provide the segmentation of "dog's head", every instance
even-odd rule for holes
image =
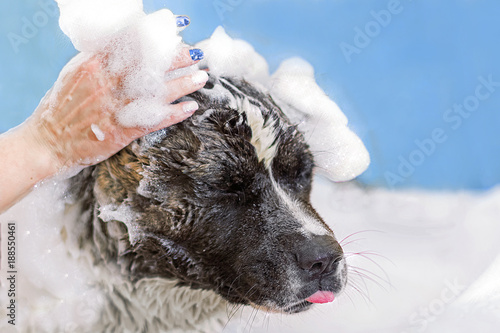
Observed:
[[[96,215],[102,228],[118,223],[127,234],[116,238],[118,243],[113,251],[103,245],[101,251],[112,252],[107,256],[116,261],[131,278],[156,277],[177,278],[181,284],[215,291],[231,302],[249,304],[268,310],[292,313],[307,309],[312,304],[305,299],[318,292],[339,293],[346,282],[346,265],[342,250],[333,233],[309,203],[314,162],[302,135],[287,119],[271,98],[243,81],[211,77],[205,88],[188,97],[198,101],[200,108],[190,119],[140,139],[110,159],[98,165],[93,172]],[[108,231],[101,233],[108,236],[114,232]]]

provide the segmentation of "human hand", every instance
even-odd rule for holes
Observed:
[[[159,124],[153,128],[134,127],[128,128],[121,125],[116,118],[116,113],[124,106],[130,102],[116,93],[123,78],[119,77],[107,77],[102,60],[95,56],[81,63],[76,69],[62,76],[62,87],[59,92],[49,91],[34,113],[19,129],[24,131],[24,139],[31,143],[27,145],[37,150],[38,155],[45,154],[52,158],[48,166],[47,174],[52,175],[64,168],[71,168],[77,166],[88,166],[99,162],[113,155],[134,140],[151,132],[171,125],[186,119],[198,109],[197,103],[193,101],[180,103],[168,106],[168,116]],[[203,71],[198,71],[192,74],[165,82],[167,96],[166,105],[203,87],[209,76]],[[170,71],[192,65],[198,61],[200,57],[191,56],[189,49],[185,48],[171,66]]]

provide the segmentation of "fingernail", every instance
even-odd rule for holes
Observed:
[[[185,102],[183,105],[183,111],[186,113],[192,113],[198,109],[199,107],[198,103],[195,101],[188,101],[190,102]]]
[[[185,27],[190,24],[190,20],[188,16],[177,16],[176,19],[176,23],[177,27],[182,28],[180,27]]]
[[[204,54],[202,50],[200,49],[193,49],[189,50],[190,55],[192,60],[195,61],[200,60],[204,58]]]
[[[208,75],[206,71],[200,71],[202,70],[198,71],[194,74],[192,75],[192,79],[193,83],[197,85],[200,84],[205,83],[208,79]]]

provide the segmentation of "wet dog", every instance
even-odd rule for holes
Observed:
[[[72,190],[81,210],[77,240],[79,247],[91,253],[93,267],[106,267],[107,276],[101,278],[108,291],[107,328],[113,326],[113,321],[133,321],[138,329],[157,327],[184,327],[171,321],[185,322],[192,312],[184,312],[179,319],[172,315],[162,315],[163,307],[182,302],[189,292],[211,292],[216,302],[251,305],[270,312],[298,313],[311,307],[310,297],[320,291],[333,295],[339,293],[346,283],[347,273],[343,252],[333,233],[311,205],[309,199],[315,162],[302,133],[289,120],[268,94],[243,80],[211,76],[205,88],[185,98],[196,100],[201,107],[192,117],[180,123],[137,140],[108,160],[85,170],[72,179]],[[174,299],[161,288],[179,288],[185,293]],[[207,313],[198,316],[210,317],[217,305],[208,310],[207,302],[196,305]],[[126,288],[109,287],[118,276]],[[136,291],[149,286],[154,295]],[[148,297],[161,304],[147,308],[143,304],[153,302]]]

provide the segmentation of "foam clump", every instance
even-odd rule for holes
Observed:
[[[154,127],[168,116],[167,92],[164,83],[166,74],[180,49],[184,45],[177,29],[175,17],[170,11],[165,9],[146,15],[140,0],[119,1],[115,0],[96,1],[58,0],[61,11],[60,26],[71,39],[76,48],[85,53],[106,53],[107,74],[111,77],[123,78],[118,94],[119,99],[129,101],[116,115],[118,122],[126,127]],[[218,27],[210,38],[197,44],[205,52],[205,59],[199,65],[208,67],[214,75],[242,78],[270,92],[290,119],[305,133],[312,151],[315,155],[318,169],[335,181],[346,181],[356,177],[366,169],[370,161],[368,153],[362,142],[347,126],[347,118],[337,106],[316,83],[312,66],[302,59],[296,58],[285,60],[274,74],[270,76],[267,62],[248,42],[229,37],[222,27]],[[193,67],[167,74],[170,79],[193,72]]]
[[[223,27],[219,26],[215,30],[210,38],[195,45],[202,49],[206,55],[205,59],[201,63],[209,68],[211,73],[220,76],[231,76],[244,78],[249,81],[266,82],[269,77],[269,72],[268,65],[265,59],[259,54],[255,50],[248,42],[238,39],[234,39],[227,35]]]
[[[272,76],[269,86],[271,94],[280,104],[292,121],[298,123],[301,130],[306,133],[307,139],[319,170],[334,181],[347,181],[354,178],[366,170],[370,162],[369,154],[359,137],[347,127],[348,120],[334,101],[333,102],[318,85],[314,78],[314,68],[304,60],[299,58],[292,58],[282,62],[280,66]]]
[[[118,121],[123,127],[155,127],[171,113],[168,102],[168,92],[165,85],[165,76],[170,67],[184,45],[178,31],[175,14],[165,8],[148,15],[144,14],[142,0],[128,0],[124,1],[112,0],[58,0],[61,14],[60,19],[60,27],[71,40],[76,49],[86,55],[96,55],[105,65],[105,74],[110,78],[120,78],[121,82],[119,89],[113,90],[118,101],[128,101],[115,116]],[[88,59],[88,56],[82,56],[77,59]]]
[[[307,141],[315,157],[317,169],[334,181],[347,181],[356,177],[366,170],[370,162],[369,154],[359,137],[348,128],[348,120],[335,102],[331,100],[315,81],[313,67],[303,59],[293,58],[283,61],[274,74],[270,77],[267,63],[263,57],[255,51],[251,45],[244,41],[231,38],[222,27],[218,27],[209,39],[201,42],[196,45],[205,51],[206,57],[202,64],[210,69],[216,75],[242,78],[267,91],[279,105],[292,122],[299,124],[299,128],[305,133]]]
[[[130,207],[122,205],[118,206],[111,204],[100,206],[99,213],[99,218],[103,220],[104,222],[117,221],[123,222],[127,227],[130,242],[133,246],[143,235],[135,221],[139,216],[131,210]]]
[[[5,234],[7,223],[16,223],[16,237],[17,255],[15,265],[16,273],[16,307],[20,309],[16,323],[19,332],[78,332],[77,327],[85,327],[98,320],[104,297],[101,291],[90,284],[93,278],[92,272],[86,265],[91,261],[84,252],[75,245],[74,257],[70,259],[67,237],[71,237],[71,231],[78,227],[74,222],[78,220],[79,211],[65,215],[65,202],[61,197],[69,185],[63,180],[54,179],[38,185],[34,191],[6,212],[0,215],[0,226],[2,230],[2,241]],[[0,303],[7,304],[8,285],[3,282],[0,286]],[[7,272],[4,268],[7,258],[2,256],[3,263],[0,272],[0,281],[6,281]],[[1,320],[0,332],[10,332],[7,320]],[[1,307],[0,314],[3,318],[7,318],[7,307]]]
[[[59,23],[62,30],[71,40],[77,50],[83,52],[95,52],[100,51],[107,41],[107,38],[134,22],[146,16],[143,10],[143,4],[141,0],[67,0],[57,0],[60,11],[60,18]]]
[[[347,126],[348,121],[346,116],[342,112],[335,102],[334,103],[318,85],[315,80],[313,66],[301,58],[291,58],[282,62],[272,77],[271,88],[271,94],[300,110],[302,113],[316,117],[320,116],[327,120],[331,121],[336,125],[340,125]]]
[[[99,141],[103,141],[105,139],[105,135],[99,127],[98,125],[94,124],[91,125],[91,130],[92,130],[96,137]]]

